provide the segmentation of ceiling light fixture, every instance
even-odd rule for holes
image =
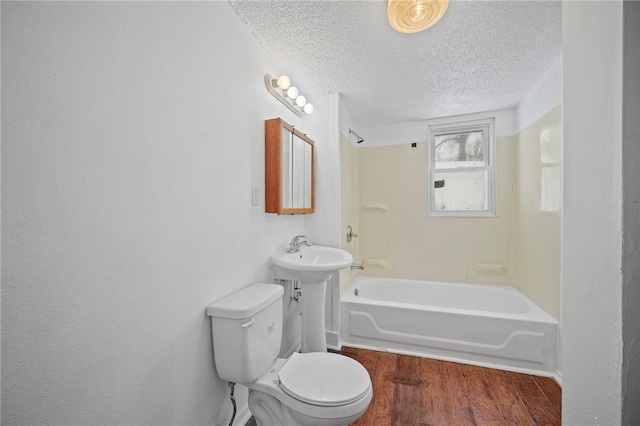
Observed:
[[[440,20],[444,15],[448,7],[449,0],[388,0],[388,18],[391,25],[395,30],[404,33],[415,33],[426,29],[432,26]]]
[[[268,91],[277,99],[297,115],[301,117],[303,113],[311,114],[313,112],[314,108],[312,104],[308,103],[306,97],[300,94],[298,89],[294,86],[291,85],[290,77],[283,75],[276,79],[267,73],[264,78],[265,85]]]

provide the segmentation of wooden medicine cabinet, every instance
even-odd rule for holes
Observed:
[[[314,212],[314,141],[281,119],[277,118],[265,121],[265,209],[267,213],[276,213],[280,215],[307,214]]]

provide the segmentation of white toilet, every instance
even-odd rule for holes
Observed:
[[[211,316],[215,365],[221,379],[245,385],[249,388],[249,407],[259,426],[320,425],[347,425],[362,416],[370,403],[373,393],[370,377],[365,368],[355,360],[338,354],[322,352],[300,354],[295,352],[289,359],[278,358],[282,336],[282,286],[273,284],[253,284],[207,306],[207,315]]]

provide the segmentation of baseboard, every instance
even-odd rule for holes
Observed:
[[[560,370],[556,370],[556,371],[553,377],[560,387],[562,387],[562,374]]]

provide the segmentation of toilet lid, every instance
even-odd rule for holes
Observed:
[[[346,405],[363,397],[370,388],[371,382],[367,370],[355,360],[338,354],[320,352],[322,353],[294,353],[279,372],[279,376],[281,388],[292,397],[310,404],[328,406]]]

